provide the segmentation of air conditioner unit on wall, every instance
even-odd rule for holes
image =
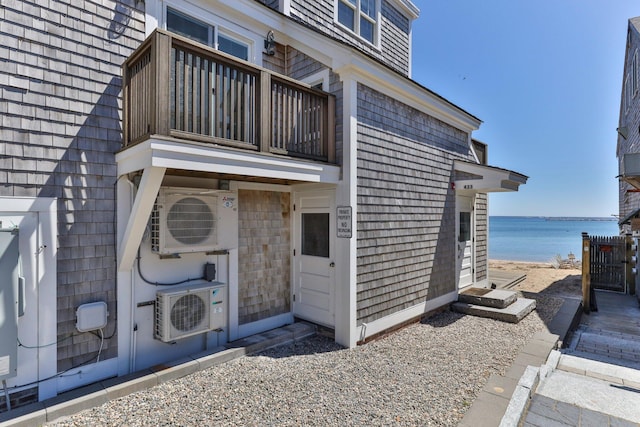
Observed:
[[[217,210],[218,198],[213,190],[166,187],[161,188],[151,217],[151,242],[153,251],[160,254],[170,254],[190,252],[204,252],[214,250],[217,244],[217,236],[218,214]]]
[[[203,286],[172,288],[156,292],[155,319],[155,337],[164,342],[168,342],[198,334],[226,327],[226,285],[216,281],[215,285],[208,284]]]

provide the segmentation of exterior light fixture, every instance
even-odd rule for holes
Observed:
[[[271,29],[267,34],[265,41],[264,39],[264,43],[265,53],[270,56],[276,55],[275,54],[275,37],[274,33]]]

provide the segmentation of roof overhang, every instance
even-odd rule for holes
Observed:
[[[225,148],[210,144],[190,143],[169,138],[155,136],[117,153],[116,157],[118,176],[146,169],[150,167],[177,169],[198,172],[205,172],[240,175],[261,178],[271,178],[305,182],[324,183],[338,183],[340,176],[340,170],[339,166],[317,162],[293,159],[245,150]]]
[[[454,178],[453,185],[456,193],[463,194],[498,192],[518,191],[519,186],[527,182],[528,177],[522,174],[509,170],[491,166],[468,162],[459,160],[454,160]]]

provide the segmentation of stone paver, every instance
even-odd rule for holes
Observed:
[[[592,426],[597,427],[638,427],[639,424],[625,419],[580,407],[575,405],[555,400],[545,396],[537,394],[532,399],[523,426],[528,427],[588,427]]]

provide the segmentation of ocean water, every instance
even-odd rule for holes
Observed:
[[[568,258],[569,253],[573,253],[578,260],[581,256],[581,250],[582,232],[597,236],[613,236],[620,235],[616,218],[568,218],[546,217],[525,217],[491,216],[489,220],[489,259],[538,262],[548,262],[554,259],[559,255],[564,259]]]

